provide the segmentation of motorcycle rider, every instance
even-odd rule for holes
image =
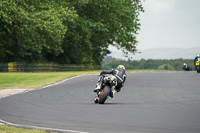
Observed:
[[[100,76],[95,89],[94,90],[95,93],[98,93],[102,88],[102,84],[104,80],[105,74],[111,74],[117,78],[117,84],[111,94],[111,98],[113,98],[114,93],[119,92],[124,85],[127,76],[125,72],[125,67],[122,65],[120,65],[116,68],[118,69],[107,70],[103,70],[100,74]],[[95,102],[98,98],[98,94],[95,98]]]
[[[192,69],[185,63],[183,63],[183,69],[187,71],[190,71]]]
[[[194,59],[194,65],[198,59],[199,57],[200,59],[200,54],[199,55],[198,53]]]

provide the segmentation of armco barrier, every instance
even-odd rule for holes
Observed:
[[[11,62],[7,63],[0,63],[0,72],[48,72],[65,71],[78,71],[95,70],[100,70],[102,69],[100,65],[72,65],[64,64],[66,65],[56,64],[29,64],[14,62]]]

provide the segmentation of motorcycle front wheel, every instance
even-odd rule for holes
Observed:
[[[105,86],[100,95],[98,101],[99,104],[104,104],[107,98],[111,92],[111,90],[109,86]]]
[[[196,66],[197,73],[200,73],[200,66]]]

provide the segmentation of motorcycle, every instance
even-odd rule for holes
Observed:
[[[200,58],[198,58],[195,64],[195,66],[197,73],[200,73]]]
[[[184,63],[183,66],[183,70],[188,71],[192,71],[192,70],[188,65]]]
[[[112,95],[113,91],[115,91],[115,87],[117,84],[117,78],[115,76],[111,75],[105,75],[104,79],[102,83],[102,88],[104,89],[101,89],[101,90],[97,92],[98,99],[94,101],[96,102],[94,103],[104,104],[106,100],[108,97],[112,97],[113,93]]]

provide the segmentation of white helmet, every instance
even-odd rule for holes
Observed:
[[[200,55],[198,54],[195,56],[200,57]]]

